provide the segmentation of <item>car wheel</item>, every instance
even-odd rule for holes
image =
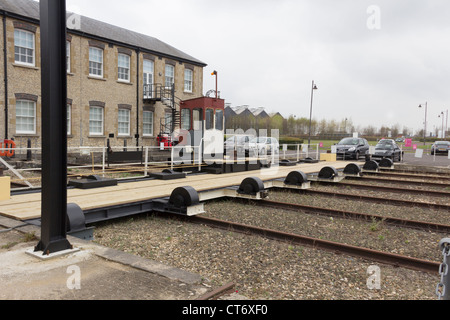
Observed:
[[[360,156],[360,154],[358,150],[355,154],[355,160],[359,160]]]

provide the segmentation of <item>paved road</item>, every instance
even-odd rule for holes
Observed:
[[[429,166],[434,166],[445,167],[450,168],[450,160],[448,156],[446,155],[440,155],[432,156],[434,155],[425,154],[420,158],[415,156],[415,154],[407,153],[405,153],[403,161],[403,163],[408,164],[414,165]]]

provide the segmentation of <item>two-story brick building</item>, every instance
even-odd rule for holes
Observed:
[[[205,63],[155,38],[82,16],[74,16],[68,12],[68,19],[77,18],[76,29],[67,29],[67,61],[68,95],[67,107],[68,131],[68,146],[104,146],[109,138],[112,145],[123,145],[125,139],[128,145],[156,145],[156,136],[171,126],[171,121],[179,112],[179,101],[197,98],[203,95],[203,70]],[[0,0],[0,13],[2,21],[0,25],[0,132],[0,139],[14,139],[18,147],[25,147],[28,139],[32,140],[33,146],[41,146],[41,87],[39,9],[39,3],[32,0]],[[170,101],[172,85],[174,89],[175,113]],[[175,126],[180,126],[178,117]]]

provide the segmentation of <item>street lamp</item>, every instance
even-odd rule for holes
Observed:
[[[442,139],[445,139],[444,123],[444,112],[442,111],[438,116],[438,118],[442,118]]]
[[[309,132],[308,147],[309,147],[311,139],[311,132],[312,114],[313,100],[313,96],[314,90],[316,90],[318,89],[313,80],[312,82],[311,97],[310,114],[309,128]]]
[[[427,129],[427,101],[425,104],[425,114],[424,129],[423,136],[424,140],[423,142],[425,146],[426,131]],[[423,106],[424,105],[419,105],[419,108],[422,108]]]

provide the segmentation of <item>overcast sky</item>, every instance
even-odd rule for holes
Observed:
[[[221,97],[234,106],[264,107],[267,112],[279,112],[286,117],[292,115],[309,118],[312,80],[316,82],[318,90],[314,92],[313,119],[339,120],[350,118],[354,125],[392,126],[398,124],[416,130],[423,129],[425,110],[418,105],[428,103],[427,123],[429,132],[436,126],[441,128],[442,122],[439,113],[450,109],[450,2],[446,0],[230,0],[223,1],[212,0],[67,0],[67,10],[155,37],[208,64],[204,71],[204,94],[215,87],[215,78],[209,74],[217,69]]]

